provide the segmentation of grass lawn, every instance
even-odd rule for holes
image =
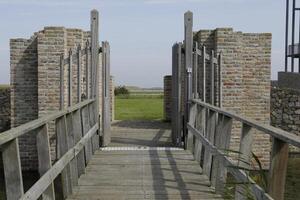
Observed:
[[[145,95],[143,93],[143,97],[139,96],[131,96],[128,98],[124,98],[116,96],[115,103],[115,119],[118,120],[138,120],[136,119],[145,120],[162,120],[163,118],[163,98],[154,98],[149,97],[149,98]]]

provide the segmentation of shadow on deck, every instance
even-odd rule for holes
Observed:
[[[74,193],[69,199],[108,199],[110,200],[135,199],[222,199],[220,196],[215,194],[206,176],[202,174],[202,171],[199,165],[193,158],[191,153],[182,149],[174,148],[171,144],[171,133],[169,124],[153,121],[120,121],[114,123],[112,129],[112,142],[110,146],[97,151],[89,163],[84,174],[80,177],[78,187],[75,188]]]

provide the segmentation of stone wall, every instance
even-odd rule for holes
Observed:
[[[60,110],[60,55],[64,55],[65,59],[68,57],[70,50],[75,54],[79,45],[84,49],[87,39],[88,41],[91,33],[78,29],[69,29],[62,27],[45,27],[44,29],[36,33],[29,39],[10,39],[11,59],[11,115],[12,127],[18,126],[39,117],[45,116],[54,111]],[[20,147],[23,169],[28,170],[33,170],[37,169],[37,164],[36,143],[34,134],[28,134],[20,138]],[[72,59],[72,66],[73,75],[72,80],[73,84],[72,91],[72,104],[76,104],[78,99],[77,84],[77,78],[78,74],[77,67],[78,63],[77,59]],[[56,149],[55,123],[53,122],[49,124],[49,133],[51,149],[51,155],[53,161],[57,158]],[[91,59],[82,55],[81,78],[81,96],[86,97],[86,74],[85,63],[86,59]],[[68,107],[68,65],[64,65],[64,107]],[[102,93],[101,80],[102,63],[100,58],[99,64],[100,80],[99,78],[100,101]]]
[[[1,88],[0,89],[0,133],[4,131],[9,129],[10,127],[10,87],[5,87]]]
[[[271,125],[282,129],[289,132],[293,133],[298,136],[300,136],[300,91],[298,90],[291,89],[287,88],[283,88],[273,87],[271,91]],[[299,154],[299,149],[295,149],[297,148],[291,146],[290,151],[293,152],[298,152]]]
[[[172,106],[171,108],[172,100],[172,76],[164,76],[164,120],[167,121],[171,121],[172,111]]]

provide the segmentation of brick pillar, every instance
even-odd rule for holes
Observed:
[[[35,35],[31,39],[10,39],[10,63],[11,85],[11,127],[16,127],[20,125],[35,119],[38,117],[38,91],[37,62],[37,40]],[[22,164],[24,170],[31,170],[37,168],[37,157],[36,142],[35,135],[30,133],[19,137],[20,153]]]

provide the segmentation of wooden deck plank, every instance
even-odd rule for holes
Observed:
[[[171,147],[170,138],[171,140],[170,130],[165,128],[165,124],[161,130],[156,122],[155,126],[151,127],[149,123],[144,124],[149,126],[143,130],[139,124],[129,124],[128,129],[121,123],[122,127],[112,126],[112,140],[111,147],[97,150],[91,159],[87,167],[84,174],[80,177],[78,185],[74,190],[73,195],[67,198],[71,200],[80,199],[102,200],[143,199],[190,199],[222,199],[221,196],[217,195],[211,187],[208,178],[203,173],[199,165],[190,152],[182,149],[170,148],[158,148],[161,147]]]

